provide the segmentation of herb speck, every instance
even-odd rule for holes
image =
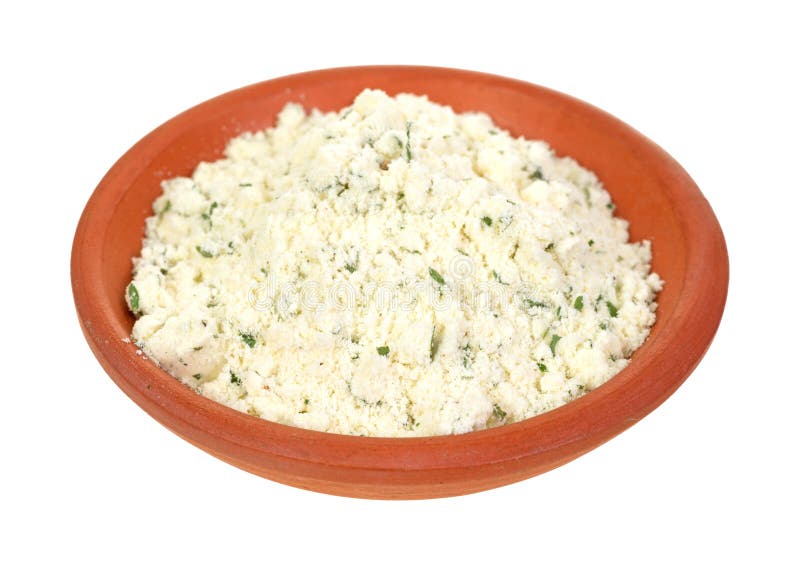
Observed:
[[[429,267],[429,273],[431,278],[436,282],[441,285],[445,285],[445,281],[439,272],[434,269]]]
[[[405,158],[408,163],[412,158],[411,147],[410,134],[412,122],[406,122],[406,132],[407,140],[405,145],[406,151]]]
[[[199,254],[205,258],[213,258],[214,256],[213,252],[210,251],[198,245],[196,249]]]
[[[130,308],[134,314],[139,314],[139,300],[140,298],[137,287],[132,283],[130,283],[127,290],[128,295],[129,299]]]
[[[555,354],[555,349],[558,343],[561,339],[561,336],[558,335],[553,333],[549,346],[554,356]]]
[[[244,343],[250,348],[254,348],[256,341],[255,337],[251,333],[245,332],[239,332],[239,334]]]

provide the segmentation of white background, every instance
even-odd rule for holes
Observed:
[[[797,562],[798,488],[798,278],[798,161],[800,157],[797,18],[778,3],[761,2],[751,6],[663,3],[660,8],[600,2],[591,5],[488,2],[473,7],[409,1],[354,4],[338,1],[319,8],[300,2],[171,7],[151,2],[101,8],[73,2],[2,9],[0,17],[2,185],[2,385],[0,403],[3,461],[0,482],[0,561],[40,561],[294,561],[502,562],[511,561],[655,561],[739,558]],[[731,280],[728,305],[718,335],[701,365],[678,392],[646,419],[606,445],[564,467],[516,485],[461,498],[414,502],[378,502],[338,498],[289,488],[246,474],[201,452],[159,426],[118,390],[93,358],[81,334],[73,307],[68,272],[71,239],[83,206],[102,175],[127,148],[161,122],[196,103],[239,86],[295,72],[333,66],[401,63],[461,67],[525,79],[577,96],[620,117],[668,150],[693,176],[719,216],[730,250]]]

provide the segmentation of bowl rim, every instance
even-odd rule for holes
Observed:
[[[369,470],[429,470],[498,465],[554,451],[573,451],[572,459],[602,443],[650,413],[678,388],[704,356],[718,327],[726,301],[729,272],[727,249],[718,221],[696,184],[676,161],[648,138],[608,113],[572,96],[516,79],[468,70],[426,66],[384,65],[329,68],[293,74],[245,86],[202,102],[163,123],[132,146],[108,171],[89,198],[74,235],[71,259],[71,280],[76,310],[86,339],[106,372],[135,402],[162,423],[165,418],[172,419],[172,430],[200,447],[229,444],[254,454],[318,465]],[[678,301],[656,341],[647,340],[643,346],[654,350],[646,358],[634,358],[626,368],[591,392],[550,411],[519,422],[464,434],[397,438],[342,435],[294,427],[251,416],[200,395],[151,362],[143,363],[137,348],[112,319],[113,305],[95,281],[101,276],[102,246],[108,221],[134,175],[166,147],[191,123],[225,111],[228,105],[266,91],[289,88],[302,90],[302,85],[350,74],[378,72],[446,75],[454,79],[484,82],[513,89],[535,90],[538,95],[557,99],[603,122],[617,134],[638,144],[642,157],[658,175],[671,179],[673,205],[686,237],[686,274]],[[696,273],[704,271],[711,260],[721,269],[712,284]],[[696,337],[687,343],[679,339],[691,326]],[[692,206],[676,205],[679,198],[692,202]],[[670,346],[681,345],[681,354],[676,356]],[[195,437],[203,436],[209,444],[199,444]]]

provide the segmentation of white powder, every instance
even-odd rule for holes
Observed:
[[[643,343],[655,318],[655,295],[662,283],[649,269],[650,243],[628,243],[627,222],[613,216],[613,205],[595,176],[569,158],[557,158],[544,142],[513,138],[483,114],[457,114],[422,97],[365,90],[342,112],[322,114],[290,103],[280,114],[275,128],[232,139],[222,161],[199,164],[192,178],[176,178],[163,183],[164,194],[156,200],[126,299],[138,317],[132,335],[141,348],[171,374],[209,398],[272,421],[329,432],[381,436],[401,436],[461,433],[524,419],[559,406],[602,384],[624,367],[633,351]]]

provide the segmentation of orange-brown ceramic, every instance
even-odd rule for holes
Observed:
[[[285,484],[340,495],[374,498],[423,498],[458,495],[492,488],[534,476],[563,464],[600,445],[644,417],[673,393],[700,361],[718,327],[727,294],[728,260],[722,231],[707,201],[681,166],[655,144],[625,124],[591,105],[545,88],[507,78],[459,70],[418,67],[353,67],[309,72],[255,84],[207,101],[173,118],[138,142],[107,172],[87,204],[75,233],[71,266],[73,293],[81,326],[93,352],[115,383],[150,415],[183,438],[219,458],[248,471]],[[667,283],[658,298],[658,319],[647,341],[634,355],[629,366],[605,384],[580,399],[535,418],[502,427],[460,435],[401,439],[354,437],[298,429],[246,415],[202,397],[136,353],[136,347],[127,341],[134,319],[128,312],[122,295],[131,276],[131,258],[139,253],[145,218],[151,214],[151,203],[160,193],[162,179],[190,174],[199,161],[221,158],[226,141],[243,132],[270,127],[282,106],[291,100],[324,110],[341,109],[364,87],[428,95],[432,101],[453,106],[456,111],[480,110],[516,135],[548,141],[559,154],[572,156],[599,176],[617,204],[617,214],[629,220],[632,240],[649,239],[653,245],[653,267]]]

